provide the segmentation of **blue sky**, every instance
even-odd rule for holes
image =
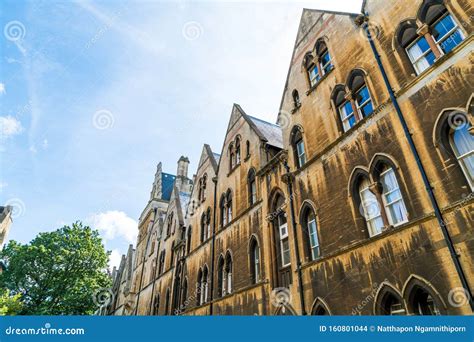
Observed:
[[[191,176],[195,169],[203,143],[209,143],[215,152],[220,151],[232,104],[238,102],[248,114],[275,122],[302,8],[312,8],[359,12],[361,0],[268,2],[164,1],[37,1],[3,0],[1,5],[0,72],[0,203],[14,205],[15,215],[9,238],[26,243],[40,232],[53,230],[77,220],[85,221],[101,231],[108,249],[112,251],[112,264],[118,264],[120,254],[135,240],[137,220],[148,199],[157,162],[162,161],[165,172],[175,173],[177,159],[183,154],[191,159]]]

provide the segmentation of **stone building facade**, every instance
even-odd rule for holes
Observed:
[[[369,0],[364,3],[362,15],[303,9],[276,125],[248,115],[238,104],[233,106],[224,142],[219,155],[204,144],[195,177],[188,179],[188,159],[181,156],[169,197],[158,189],[163,174],[159,165],[150,200],[140,218],[138,243],[133,261],[129,250],[114,278],[114,299],[109,308],[109,314],[168,315],[265,315],[288,314],[340,315],[473,314],[472,289],[474,285],[474,250],[473,227],[474,205],[473,69],[474,55],[473,26],[474,10],[469,0],[415,0],[385,1]]]
[[[2,248],[6,241],[13,219],[12,220],[13,208],[10,206],[0,206],[0,248]]]

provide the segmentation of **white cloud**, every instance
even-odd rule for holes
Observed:
[[[1,116],[0,119],[0,136],[6,138],[19,134],[23,131],[23,128],[20,121],[19,121],[15,118],[11,116]]]
[[[115,267],[118,268],[120,264],[122,256],[119,250],[117,249],[113,249],[111,252],[109,259],[109,269],[112,270],[114,266]]]
[[[105,241],[112,240],[118,238],[124,239],[129,243],[135,243],[136,241],[138,230],[138,223],[121,211],[107,211],[107,212],[95,214],[90,217],[86,220],[93,228],[98,229]]]
[[[44,139],[42,145],[43,149],[47,149],[49,145],[48,140],[46,139]]]
[[[5,182],[0,181],[0,192],[4,190],[3,189],[7,187],[9,185],[7,184],[9,183]]]
[[[5,94],[6,92],[5,85],[4,83],[0,83],[0,94]]]

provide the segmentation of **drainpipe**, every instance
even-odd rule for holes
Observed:
[[[286,172],[288,192],[289,193],[290,211],[291,218],[294,238],[295,244],[295,249],[297,261],[298,286],[299,290],[302,315],[306,315],[304,296],[301,266],[297,233],[296,225],[297,225],[295,217],[294,205],[293,196],[292,175],[291,175],[287,160],[285,160],[284,165]]]
[[[466,277],[459,259],[460,256],[456,252],[454,244],[447,228],[429,180],[418,152],[396,97],[394,93],[378,52],[372,38],[368,23],[369,19],[368,13],[364,13],[358,24],[364,28],[370,45],[378,66],[382,75],[384,82],[403,128],[405,136],[408,141],[410,148],[422,177],[425,188],[429,197],[439,225],[449,250],[453,262],[461,282],[463,288],[469,299],[469,304],[473,312],[474,310],[473,296]]]
[[[214,184],[214,192],[213,215],[213,226],[212,231],[211,250],[211,254],[210,277],[210,315],[213,315],[213,308],[214,290],[213,292],[214,286],[214,266],[215,252],[215,248],[216,216],[217,194],[217,177],[214,177],[212,180]]]

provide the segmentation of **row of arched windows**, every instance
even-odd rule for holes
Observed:
[[[199,179],[198,186],[198,199],[200,202],[204,202],[205,200],[205,192],[207,185],[207,174],[205,174]]]
[[[221,255],[218,260],[217,269],[217,293],[218,297],[222,297],[228,294],[232,294],[232,277],[233,265],[231,253],[227,251],[225,258]]]
[[[419,74],[426,70],[438,59],[451,51],[466,38],[460,26],[441,0],[425,0],[420,8],[416,19],[407,19],[400,24],[396,31],[396,43],[405,50],[407,58],[413,66],[415,72]],[[346,85],[338,84],[333,91],[331,99],[338,114],[340,128],[344,133],[351,129],[357,122],[370,115],[375,110],[363,70],[356,69],[350,73]],[[314,87],[326,73],[333,69],[333,65],[324,39],[320,38],[316,41],[313,51],[308,52],[303,59],[303,69],[305,70],[310,88]],[[298,91],[294,88],[292,95],[294,108],[298,108],[300,104],[300,97]],[[301,150],[295,152],[296,156],[301,155]],[[301,166],[301,159],[295,158]],[[295,143],[293,148],[297,148]]]
[[[233,214],[232,203],[232,192],[229,188],[221,197],[219,206],[220,208],[220,223],[221,227],[223,227],[232,221]]]
[[[379,287],[375,295],[373,307],[373,314],[378,315],[440,315],[444,313],[444,304],[437,291],[425,280],[418,276],[412,275],[408,280],[405,285],[402,293],[394,286],[387,282],[383,282]],[[311,315],[330,315],[331,313],[328,305],[324,299],[318,297],[313,303],[311,311]],[[352,314],[358,313],[354,311]]]

